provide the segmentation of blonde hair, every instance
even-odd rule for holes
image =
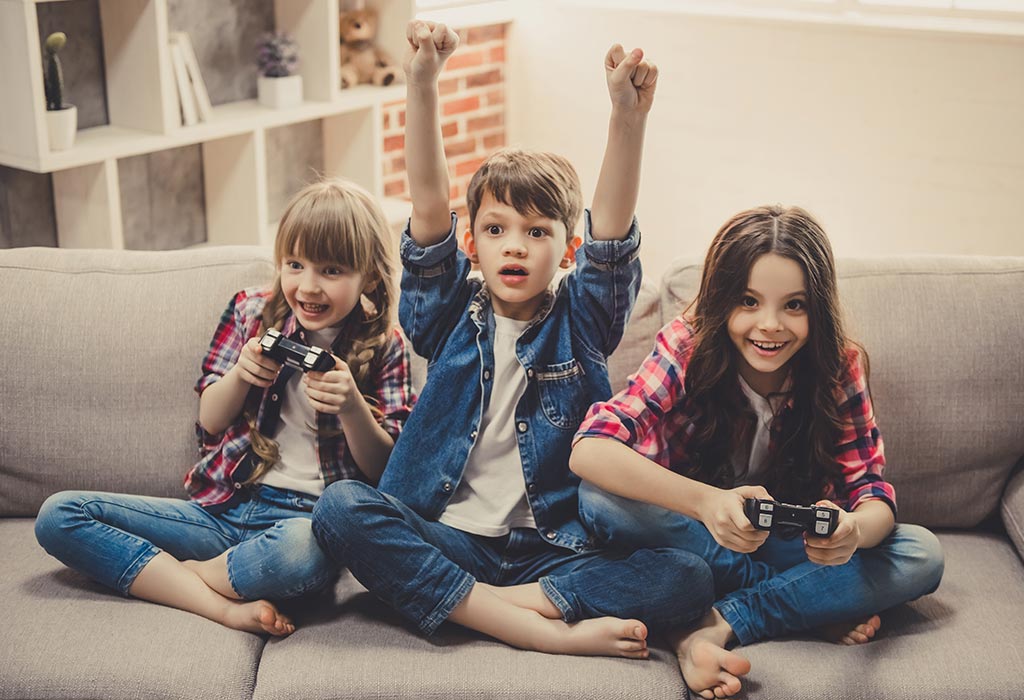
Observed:
[[[467,205],[472,229],[484,195],[489,192],[499,202],[511,206],[522,216],[537,214],[564,223],[567,239],[571,242],[583,208],[581,185],[577,172],[566,158],[553,153],[513,148],[506,148],[493,153],[476,172],[472,178],[467,191]]]
[[[328,179],[305,186],[292,198],[282,217],[276,237],[274,256],[277,274],[262,314],[260,333],[269,328],[281,329],[290,309],[283,293],[280,275],[281,262],[288,256],[297,255],[317,263],[339,263],[363,275],[367,287],[354,310],[343,322],[334,350],[347,363],[360,391],[369,404],[375,417],[381,418],[372,383],[375,360],[389,345],[393,329],[395,298],[395,264],[391,231],[380,205],[370,193],[354,183],[338,179]],[[249,423],[252,448],[258,458],[258,464],[246,483],[254,483],[279,461],[278,442],[259,432],[256,419],[258,404],[254,406],[246,405],[245,416]],[[342,431],[334,430],[320,438],[338,437]]]

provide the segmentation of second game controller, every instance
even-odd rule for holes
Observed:
[[[803,506],[787,504],[765,499],[747,498],[744,503],[744,511],[750,521],[756,529],[775,532],[788,539],[806,531],[810,536],[821,537],[830,537],[838,526],[839,514],[838,509],[821,506]]]
[[[328,351],[316,346],[308,347],[300,343],[288,339],[275,329],[268,329],[259,341],[263,354],[272,359],[285,365],[291,366],[304,372],[322,372],[334,369],[336,363],[334,358]]]

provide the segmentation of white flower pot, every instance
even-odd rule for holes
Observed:
[[[268,77],[260,75],[257,82],[258,100],[261,105],[272,108],[282,108],[294,106],[300,104],[303,98],[302,79],[301,75],[295,75],[283,77]]]
[[[77,130],[77,107],[73,105],[66,105],[64,109],[46,112],[46,120],[51,151],[67,150],[73,146]]]

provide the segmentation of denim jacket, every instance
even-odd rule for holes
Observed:
[[[527,387],[515,410],[516,431],[529,502],[539,531],[548,542],[577,551],[586,547],[588,538],[577,512],[578,478],[567,468],[572,438],[591,403],[611,397],[606,358],[620,342],[639,290],[642,275],[638,254],[640,235],[635,219],[625,240],[593,241],[589,210],[585,214],[585,238],[574,270],[566,275],[555,292],[549,292],[536,315],[516,343],[516,354],[527,375]],[[453,212],[451,231],[443,241],[425,248],[416,244],[406,228],[401,244],[403,271],[399,309],[400,321],[416,352],[428,360],[428,377],[419,400],[395,446],[378,488],[396,497],[427,519],[438,520],[458,486],[492,389],[494,315],[488,291],[480,280],[469,278],[470,263],[456,245],[457,220]]]

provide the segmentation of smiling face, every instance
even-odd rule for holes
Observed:
[[[363,275],[347,267],[332,263],[316,263],[301,256],[296,252],[281,261],[280,278],[283,293],[289,306],[302,326],[308,330],[317,331],[340,324],[352,311],[359,302],[360,296],[368,286]]]
[[[495,313],[502,316],[519,320],[530,320],[536,313],[557,270],[571,266],[580,242],[578,237],[568,241],[565,223],[537,214],[523,215],[512,206],[498,201],[489,191],[483,195],[474,222],[474,231],[466,231],[465,244],[468,257],[479,266],[492,297]]]
[[[730,339],[739,352],[739,373],[753,389],[763,396],[781,389],[786,376],[786,365],[807,342],[810,331],[807,309],[807,295],[804,271],[795,260],[768,252],[758,258],[751,268],[746,290],[740,302],[730,313],[727,326]]]

